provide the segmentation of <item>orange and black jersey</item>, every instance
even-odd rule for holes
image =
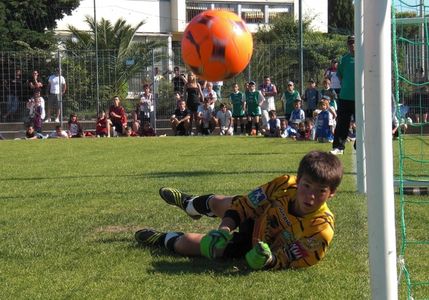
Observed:
[[[268,244],[275,258],[274,269],[307,267],[315,264],[325,256],[327,248],[333,237],[334,231],[334,217],[325,202],[317,211],[299,218],[289,212],[296,198],[297,185],[295,176],[283,175],[257,188],[246,195],[233,197],[231,208],[225,213],[225,217],[233,218],[237,225],[248,219],[252,219],[255,223],[252,236],[252,245],[262,240]]]

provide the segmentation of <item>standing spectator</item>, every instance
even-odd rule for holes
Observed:
[[[222,96],[221,92],[223,84],[223,81],[217,81],[213,82],[213,89],[215,92],[217,96],[217,99],[221,101],[222,100]]]
[[[239,87],[237,83],[233,83],[233,91],[230,95],[229,98],[232,105],[232,112],[233,122],[234,134],[238,134],[238,123],[240,123],[241,133],[242,134],[244,134],[244,123],[243,119],[245,116],[245,112],[244,107],[245,103],[244,99],[244,95],[243,93],[239,91]]]
[[[269,111],[274,110],[276,110],[275,103],[275,97],[277,94],[277,90],[276,86],[272,83],[270,77],[268,76],[264,76],[264,82],[259,86],[259,90],[260,90],[266,101],[262,104],[261,108],[262,112],[262,127],[266,129],[268,121],[270,119],[269,115]]]
[[[161,80],[165,79],[163,75],[159,73],[159,68],[157,67],[155,67],[153,73],[153,80],[151,84],[154,96],[154,100],[157,101],[159,98],[159,87]]]
[[[96,136],[99,137],[110,137],[110,133],[111,123],[110,119],[109,119],[104,111],[101,111],[96,123]]]
[[[172,79],[173,87],[173,92],[178,92],[182,95],[184,94],[185,90],[185,86],[187,82],[187,80],[185,76],[185,74],[181,73],[179,67],[175,66],[177,67],[174,67],[174,75]]]
[[[45,111],[45,102],[44,98],[40,96],[40,92],[36,91],[33,96],[33,97],[29,99],[26,105],[26,106],[28,110],[28,124],[33,124],[36,104],[39,100],[41,108],[41,112],[40,114],[43,122],[46,114]]]
[[[14,75],[12,79],[6,82],[7,94],[7,109],[6,113],[3,117],[4,121],[7,121],[10,117],[10,119],[14,119],[14,116],[17,111],[19,102],[19,98],[22,94],[23,86],[21,69],[16,69]]]
[[[331,81],[327,78],[326,77],[323,81],[323,87],[320,91],[322,98],[325,96],[329,97],[330,101],[330,106],[334,107],[335,111],[336,110],[338,109],[336,100],[338,96],[335,90],[331,86]]]
[[[33,124],[35,129],[37,133],[42,133],[42,122],[43,108],[41,102],[41,98],[39,97],[38,96],[35,100],[34,113]]]
[[[312,116],[315,109],[317,109],[318,102],[320,101],[321,97],[319,90],[317,90],[315,80],[311,78],[310,80],[309,78],[307,89],[305,90],[303,99],[306,105],[305,104],[306,110],[306,115],[308,116]]]
[[[137,107],[138,116],[139,116],[140,123],[142,126],[144,122],[148,122],[151,123],[155,120],[153,120],[154,104],[153,94],[151,93],[149,84],[144,84],[143,87],[143,92],[141,95],[139,103]]]
[[[320,111],[316,117],[316,126],[315,139],[319,142],[325,143],[333,141],[334,117],[335,115],[330,111],[329,100],[323,98],[319,103],[319,107]]]
[[[68,123],[68,129],[69,137],[72,138],[79,138],[84,137],[84,136],[81,124],[80,123],[78,120],[77,115],[74,113],[73,112],[70,116]]]
[[[298,129],[298,126],[300,123],[305,121],[305,113],[303,109],[301,109],[301,100],[295,100],[294,103],[294,109],[291,114],[289,122],[290,126],[295,129]]]
[[[281,124],[280,119],[277,118],[276,112],[275,110],[271,110],[270,112],[269,110],[269,116],[270,118],[267,124],[267,128],[264,135],[266,136],[264,137],[280,137]]]
[[[231,112],[228,108],[226,104],[222,103],[221,102],[219,111],[216,114],[216,122],[218,125],[220,129],[220,135],[228,135],[232,136],[233,134],[233,125],[232,114]]]
[[[118,132],[121,136],[126,134],[127,122],[127,116],[124,108],[121,104],[120,102],[120,98],[116,95],[113,99],[113,103],[110,107],[109,110],[109,114],[112,124],[113,133],[115,136]]]
[[[325,71],[324,76],[326,78],[330,80],[331,84],[331,86],[335,91],[337,95],[340,93],[341,85],[341,83],[337,73],[338,63],[337,59],[333,59],[332,58],[330,67]]]
[[[287,89],[286,90],[282,96],[282,108],[285,114],[285,119],[289,121],[291,113],[294,108],[294,101],[297,100],[301,100],[301,98],[299,94],[299,92],[294,89],[294,83],[293,81],[289,81],[287,85]]]
[[[354,46],[355,40],[354,36],[348,36],[347,43],[349,52],[341,57],[338,67],[338,75],[341,81],[341,90],[339,96],[337,118],[337,125],[335,131],[332,154],[339,155],[343,154],[347,138],[351,118],[355,119],[355,84],[354,66],[355,62],[354,53]]]
[[[192,114],[190,110],[186,108],[186,102],[183,100],[181,100],[178,105],[178,107],[173,114],[170,119],[170,121],[174,135],[186,136],[190,134],[190,125],[191,114]]]
[[[259,124],[261,113],[261,106],[265,100],[264,96],[262,94],[260,90],[256,90],[255,81],[249,81],[249,90],[245,92],[245,105],[247,112],[247,134],[251,136],[253,124],[255,126],[256,134],[258,135],[262,135],[259,129]]]
[[[61,96],[61,100],[64,95],[67,89],[65,78],[61,75],[60,77],[60,72],[57,67],[54,74],[49,77],[48,82],[47,88],[48,98],[47,113],[47,117],[46,121],[47,123],[51,121],[51,114],[54,113],[56,114],[55,122],[59,122],[60,114],[61,114],[60,107],[60,94]]]
[[[197,81],[197,77],[193,72],[189,72],[187,82],[185,86],[185,94],[186,104],[187,108],[191,111],[190,128],[192,135],[192,124],[193,122],[197,123],[198,117],[198,113],[197,113],[199,105],[201,104],[204,98],[202,90],[200,85]],[[197,127],[196,134],[198,131],[198,125]]]
[[[43,87],[43,84],[40,78],[39,73],[36,69],[32,72],[32,76],[31,78],[28,82],[28,86],[30,90],[31,95],[34,95],[35,92],[41,92]]]
[[[203,90],[203,94],[204,98],[206,98],[210,99],[210,100],[209,104],[213,111],[215,109],[215,105],[218,99],[217,100],[217,95],[213,88],[213,83],[211,82],[206,82],[205,88]]]

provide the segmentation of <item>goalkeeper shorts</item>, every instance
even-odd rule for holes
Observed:
[[[248,219],[239,225],[239,232],[233,232],[233,236],[231,241],[228,244],[224,251],[223,258],[239,258],[244,257],[247,252],[251,250],[253,246],[252,243],[252,237],[254,224],[254,220]]]

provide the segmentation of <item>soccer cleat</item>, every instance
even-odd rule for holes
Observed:
[[[188,200],[189,200],[194,197],[194,196],[184,193],[179,190],[173,188],[163,187],[164,188],[160,188],[159,193],[162,199],[169,204],[172,205],[176,206],[180,208],[184,211],[193,219],[199,219],[203,216],[199,215],[191,215],[187,213],[186,208]]]
[[[138,230],[135,234],[135,238],[139,244],[145,245],[156,246],[160,246],[160,247],[164,245],[164,241],[165,239],[166,233],[162,232],[159,232],[152,229],[140,229],[142,230]]]
[[[330,153],[336,155],[343,155],[343,150],[336,148],[332,150],[331,149]]]

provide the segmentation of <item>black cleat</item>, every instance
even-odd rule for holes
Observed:
[[[180,208],[184,211],[193,219],[199,219],[203,216],[199,215],[190,215],[186,212],[186,208],[188,200],[189,200],[195,196],[184,193],[177,189],[165,187],[161,188],[160,187],[159,193],[162,199],[169,204],[172,205],[176,206]]]
[[[164,242],[166,234],[166,233],[157,231],[152,229],[140,229],[142,230],[138,230],[135,234],[135,238],[139,244],[153,246],[160,246],[160,247],[164,246]]]

